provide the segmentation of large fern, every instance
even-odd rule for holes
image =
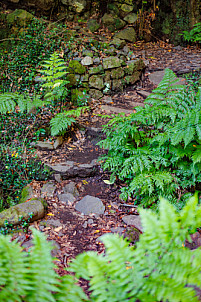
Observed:
[[[140,107],[136,107],[136,113],[133,113],[127,117],[119,115],[111,120],[104,128],[107,138],[98,144],[108,150],[108,154],[100,159],[104,161],[103,168],[112,171],[111,181],[115,179],[115,176],[128,184],[128,189],[123,188],[121,197],[125,199],[129,196],[133,196],[137,202],[143,202],[144,205],[148,205],[156,200],[159,195],[165,196],[171,198],[178,198],[176,192],[185,193],[185,190],[197,185],[199,181],[201,155],[199,151],[201,148],[201,95],[200,88],[196,92],[190,87],[183,85],[177,85],[178,80],[172,70],[166,69],[164,77],[162,81],[146,100],[144,108]],[[181,162],[188,162],[189,173],[181,169]]]
[[[161,199],[158,214],[149,210],[139,210],[143,228],[143,233],[140,237],[135,249],[125,240],[115,235],[105,235],[101,238],[106,248],[104,255],[90,251],[79,255],[71,263],[67,271],[74,272],[76,276],[68,275],[61,277],[55,272],[50,251],[50,243],[46,242],[43,234],[33,228],[33,246],[28,253],[24,252],[17,242],[11,242],[9,236],[0,235],[0,301],[5,302],[14,302],[18,301],[29,302],[35,301],[40,302],[91,302],[125,302],[129,301],[154,302],[160,301],[175,302],[199,302],[195,291],[195,287],[201,288],[201,248],[192,251],[185,246],[186,242],[201,224],[201,207],[198,203],[198,193],[188,200],[183,210],[178,213],[174,207],[166,199]],[[88,297],[77,284],[80,278],[89,281]]]

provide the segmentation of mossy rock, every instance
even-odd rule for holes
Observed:
[[[7,15],[7,20],[8,26],[12,27],[13,25],[17,25],[21,27],[22,27],[26,24],[30,23],[33,20],[34,16],[30,13],[25,10],[21,9],[16,9],[15,11]]]
[[[89,79],[89,86],[97,89],[100,90],[104,88],[103,77],[98,75],[92,75]]]
[[[72,74],[84,74],[86,71],[86,67],[84,66],[76,60],[71,60],[69,63],[68,68],[68,72],[70,72]]]
[[[99,23],[94,19],[91,19],[87,22],[87,26],[92,33],[96,32],[100,27]]]
[[[93,67],[89,69],[89,74],[93,75],[94,74],[99,74],[104,72],[103,66],[101,65],[96,66],[98,67]]]
[[[28,186],[25,186],[22,190],[21,194],[20,203],[26,202],[27,200],[33,197],[33,190],[31,186],[30,185],[26,185]]]
[[[124,70],[125,72],[125,74],[130,75],[132,75],[134,72],[142,70],[145,68],[145,64],[144,64],[143,60],[139,59],[135,60],[132,60],[127,62],[127,65]]]
[[[140,71],[137,71],[132,74],[133,75],[127,76],[125,77],[125,81],[127,85],[132,85],[136,83],[138,81],[139,81],[141,73]]]
[[[112,90],[115,91],[121,91],[122,93],[124,86],[124,81],[121,80],[123,79],[114,79],[112,82]]]
[[[66,79],[69,83],[67,85],[68,88],[71,87],[75,86],[77,84],[77,80],[75,74],[68,74]]]
[[[112,79],[118,79],[123,78],[124,74],[124,72],[123,68],[119,67],[120,68],[112,69],[111,71],[111,75]]]

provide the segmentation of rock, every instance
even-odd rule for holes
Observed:
[[[93,63],[96,65],[100,64],[101,61],[99,57],[95,58],[94,57]]]
[[[83,56],[88,56],[92,58],[93,58],[93,52],[92,52],[88,50],[83,50],[82,55]]]
[[[45,213],[45,208],[46,204],[44,200],[41,198],[33,198],[25,203],[21,203],[1,212],[0,215],[0,226],[1,228],[6,220],[10,224],[16,225],[20,224],[20,219],[23,218],[23,220],[32,222],[39,219],[43,218]],[[30,217],[31,212],[32,213],[32,217]]]
[[[72,60],[69,62],[68,69],[69,73],[78,74],[84,74],[86,72],[86,68],[80,63],[76,60]]]
[[[85,178],[86,177],[93,176],[96,171],[97,167],[97,164],[95,160],[91,160],[93,161],[89,164],[81,164],[75,163],[72,161],[68,161],[54,165],[46,164],[49,168],[57,173],[61,174],[63,180],[64,179],[65,180],[70,178],[77,177],[77,176]]]
[[[89,86],[97,89],[100,90],[104,88],[103,78],[101,76],[97,75],[92,75],[89,79]]]
[[[125,45],[122,50],[125,54],[125,55],[129,55],[128,54],[131,50],[130,49],[127,45]]]
[[[111,78],[114,79],[118,79],[123,78],[124,74],[124,71],[122,67],[118,67],[120,68],[112,69],[111,74]]]
[[[118,57],[110,56],[111,57],[104,58],[103,61],[103,68],[105,69],[109,69],[116,68],[121,66],[121,61]]]
[[[161,82],[163,78],[165,73],[164,70],[162,70],[154,72],[149,75],[149,79],[153,84],[157,85]],[[185,79],[183,78],[177,78],[179,79],[178,82],[173,85],[185,85],[186,83]]]
[[[112,14],[105,13],[103,17],[102,16],[102,21],[103,25],[107,27],[110,31],[114,31],[120,29],[124,27],[126,23],[118,17],[117,17]]]
[[[61,146],[63,142],[63,138],[64,137],[61,136],[57,137],[55,141],[53,147],[54,145],[54,149],[56,149],[60,146]]]
[[[132,24],[136,22],[137,20],[137,14],[133,13],[128,13],[130,14],[126,15],[126,18],[125,16],[123,20],[130,24]]]
[[[136,82],[140,80],[140,74],[142,74],[138,71],[134,72],[131,76],[126,76],[125,79],[126,84],[131,85],[135,84]]]
[[[89,66],[93,64],[93,59],[91,57],[87,56],[85,57],[81,60],[81,64],[85,66]]]
[[[87,195],[77,203],[76,202],[75,209],[78,211],[86,215],[93,213],[96,214],[101,215],[99,214],[104,214],[105,208],[105,207],[100,199],[92,196]]]
[[[142,90],[137,90],[137,94],[138,94],[144,97],[145,98],[146,98],[152,93]]]
[[[102,98],[102,102],[103,102],[107,104],[111,104],[113,101],[111,96],[105,96]]]
[[[141,220],[139,215],[127,215],[122,218],[122,219],[127,225],[131,225],[138,229],[139,231],[143,232],[143,229],[141,224]]]
[[[123,109],[124,108],[115,107],[107,105],[101,105],[101,109],[109,113],[113,113],[111,112],[119,114],[120,113],[130,114],[134,112],[133,110]]]
[[[61,175],[59,174],[54,174],[54,178],[56,182],[57,181],[59,183],[63,182],[62,181]]]
[[[47,219],[49,220],[44,220],[40,221],[40,226],[46,226],[44,227],[51,226],[56,228],[57,227],[63,226],[62,225],[59,219]]]
[[[126,62],[127,65],[124,70],[125,72],[125,74],[130,75],[132,75],[134,72],[143,70],[145,67],[145,65],[143,61],[144,60],[138,59],[134,60],[131,60]]]
[[[87,4],[85,0],[62,0],[62,3],[68,5],[71,9],[72,10],[76,13],[83,13],[86,8]]]
[[[71,182],[67,184],[63,187],[63,191],[66,193],[71,193],[74,197],[78,197],[79,196],[79,192],[78,191],[75,183],[73,182]]]
[[[115,91],[123,91],[123,90],[124,84],[123,86],[124,82],[121,80],[123,79],[114,79],[112,82],[112,90]]]
[[[102,65],[98,65],[97,67],[93,67],[89,68],[88,72],[89,72],[90,75],[96,74],[103,73],[104,70]]]
[[[50,242],[52,244],[51,255],[52,257],[56,257],[60,251],[60,247],[61,248],[59,244],[60,243],[55,242],[57,241],[52,240],[47,242]]]
[[[76,86],[77,82],[77,80],[75,74],[67,74],[66,80],[68,81],[67,86],[68,88],[74,86]]]
[[[88,219],[87,223],[89,224],[93,224],[94,222],[94,220],[90,218],[91,219]]]
[[[32,189],[31,185],[26,185],[28,186],[25,186],[22,190],[21,194],[20,203],[26,202],[27,200],[33,198],[33,187]]]
[[[35,147],[43,150],[47,149],[48,150],[53,150],[54,148],[53,143],[48,142],[44,142],[40,141],[38,142],[34,145]]]
[[[89,92],[90,97],[96,100],[98,100],[103,97],[103,93],[100,91],[96,89],[90,89]]]
[[[116,47],[114,48],[121,49],[126,45],[126,42],[123,40],[118,38],[114,38],[110,43],[110,45],[114,45]]]
[[[93,33],[97,31],[100,27],[99,23],[94,19],[90,19],[89,21],[88,19],[87,25],[88,29]]]
[[[111,230],[112,233],[115,233],[120,235],[121,236],[125,230],[125,228],[121,227],[112,227]]]
[[[125,3],[123,3],[120,7],[120,16],[123,17],[124,17],[133,11],[133,6],[131,5],[129,5]]]
[[[86,74],[82,76],[81,77],[81,82],[88,82],[89,80],[89,76],[90,75]]]
[[[17,25],[21,27],[25,26],[25,24],[29,23],[33,20],[34,16],[30,13],[25,10],[21,9],[16,9],[16,10],[12,12],[7,15],[7,22],[9,26],[15,26]]]
[[[115,34],[114,38],[118,38],[126,41],[134,43],[136,40],[136,33],[133,27],[128,27],[130,28],[127,28],[121,31],[116,34]]]
[[[70,193],[66,193],[64,194],[59,194],[58,197],[59,201],[64,202],[68,205],[70,205],[77,199]]]
[[[46,185],[45,183],[41,189],[41,196],[43,197],[47,196],[48,197],[53,197],[54,193],[56,189],[56,185],[52,182],[47,182]]]

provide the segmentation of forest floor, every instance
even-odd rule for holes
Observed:
[[[123,221],[123,217],[130,215],[138,215],[134,200],[130,199],[127,204],[119,199],[119,189],[125,184],[119,183],[110,186],[106,183],[109,178],[108,172],[103,172],[99,164],[96,174],[85,178],[81,177],[77,177],[73,179],[53,181],[56,189],[52,196],[46,197],[48,204],[48,210],[46,216],[40,221],[34,222],[33,226],[46,234],[48,240],[53,242],[55,248],[53,252],[58,269],[59,274],[66,274],[66,269],[72,258],[83,251],[94,250],[101,254],[104,250],[104,247],[99,238],[106,233],[117,233],[128,237],[134,243],[142,229],[139,225],[128,224]],[[101,132],[101,127],[106,121],[99,115],[104,113],[109,114],[123,111],[126,113],[133,112],[133,108],[137,105],[143,106],[144,101],[149,93],[157,86],[158,74],[153,77],[149,77],[156,72],[161,71],[168,67],[173,70],[178,76],[191,71],[200,70],[201,66],[201,51],[195,48],[190,48],[174,47],[168,44],[159,42],[157,43],[148,43],[139,45],[139,49],[133,51],[137,58],[141,58],[146,61],[147,66],[144,74],[140,82],[133,87],[127,88],[124,92],[113,95],[112,97],[108,96],[101,101],[93,99],[91,105],[92,111],[81,120],[81,127],[75,129],[72,137],[65,140],[60,148],[56,150],[37,150],[38,157],[45,163],[53,164],[65,161],[72,161],[82,164],[87,164],[96,159],[104,152],[95,144],[105,136]],[[95,214],[85,215],[75,210],[75,204],[87,195],[99,198],[103,203],[105,207],[104,214],[99,215]],[[58,197],[66,185],[73,181],[79,193],[74,202],[68,203],[60,201]],[[23,246],[28,250],[32,244],[30,230],[27,234],[19,233],[14,235]],[[193,242],[188,246],[194,248],[201,246],[201,233],[197,232],[193,237]],[[33,181],[31,184],[34,190],[35,196],[40,196],[40,190],[44,183]]]

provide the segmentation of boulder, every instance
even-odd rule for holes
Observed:
[[[85,66],[89,66],[93,64],[93,59],[91,57],[87,56],[85,57],[81,60],[81,64]]]
[[[89,86],[97,89],[100,90],[104,88],[103,78],[100,76],[96,75],[92,75],[89,79]]]
[[[97,31],[100,27],[99,23],[94,19],[90,19],[89,21],[88,19],[87,25],[88,29],[93,33]]]
[[[19,225],[21,220],[21,219],[32,222],[39,219],[43,218],[45,213],[45,208],[46,204],[44,200],[41,198],[33,198],[25,203],[21,203],[1,212],[0,215],[0,227],[4,226],[4,222],[6,221],[10,224],[15,225]],[[32,217],[30,217],[30,214],[32,214]]]
[[[75,208],[78,211],[82,213],[87,215],[90,214],[104,214],[105,208],[105,207],[100,199],[89,195],[86,196],[78,202],[76,203]]]
[[[116,68],[121,66],[121,62],[122,62],[118,57],[110,56],[111,57],[104,58],[103,61],[103,68],[105,69],[109,69]]]
[[[110,43],[110,45],[114,45],[116,49],[122,49],[126,44],[125,40],[123,40],[118,38],[114,38]]]
[[[116,17],[112,14],[107,14],[107,13],[102,17],[102,21],[103,25],[107,27],[110,31],[114,31],[120,29],[124,27],[126,23],[124,23],[126,22],[120,19],[121,18]]]
[[[26,24],[31,22],[34,17],[33,15],[25,10],[21,9],[16,9],[16,10],[12,12],[7,15],[7,20],[8,26],[18,25],[18,26],[22,27]]]
[[[136,22],[138,17],[137,18],[137,14],[133,13],[128,13],[130,14],[126,15],[126,18],[125,16],[123,20],[130,24],[132,24]]]
[[[82,65],[85,65],[80,63],[76,60],[72,60],[69,62],[68,69],[69,73],[77,74],[81,74],[80,75],[85,73],[86,72],[86,68]],[[90,59],[92,60],[91,57]]]
[[[130,28],[127,28],[121,31],[116,34],[115,34],[114,38],[119,38],[119,39],[134,43],[136,40],[136,33],[133,27],[128,27]]]

